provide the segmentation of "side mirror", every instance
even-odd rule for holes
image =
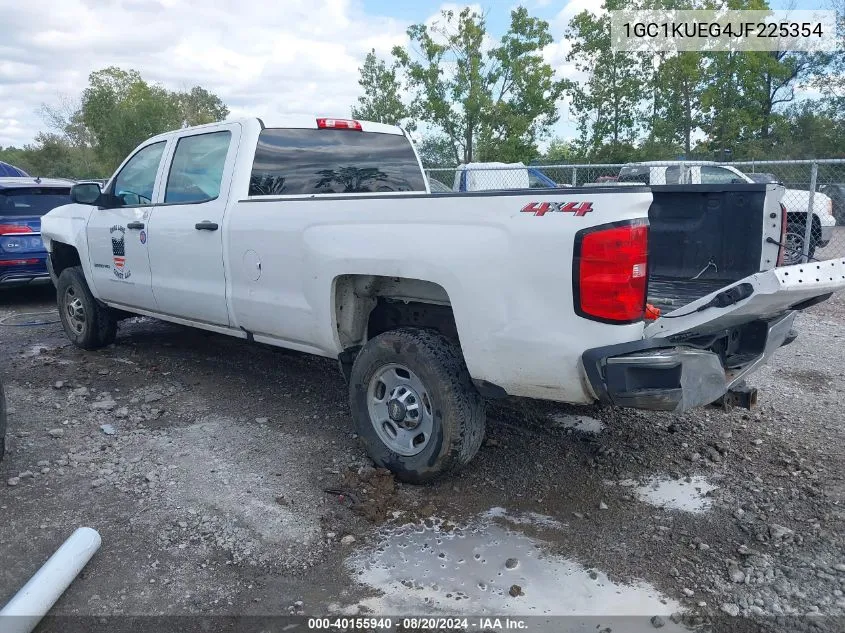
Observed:
[[[79,183],[72,186],[70,193],[71,202],[81,204],[92,205],[96,205],[101,195],[101,190],[99,184],[91,182]]]

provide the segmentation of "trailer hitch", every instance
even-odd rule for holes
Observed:
[[[713,406],[721,408],[725,411],[735,407],[743,408],[749,410],[757,406],[757,387],[750,387],[743,382],[728,390],[725,395],[713,402]]]

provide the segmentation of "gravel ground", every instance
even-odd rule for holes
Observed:
[[[572,604],[573,613],[632,615],[622,601],[630,587],[644,593],[630,604],[661,605],[665,612],[638,629],[702,626],[705,630],[845,630],[845,550],[843,546],[843,415],[839,404],[845,387],[845,301],[837,296],[799,316],[800,337],[749,382],[760,388],[760,406],[754,411],[707,409],[679,415],[569,406],[521,400],[497,402],[489,412],[487,440],[478,457],[459,475],[422,487],[402,485],[372,466],[351,431],[344,384],[334,362],[262,346],[144,318],[123,322],[116,345],[91,354],[69,346],[58,324],[27,327],[0,326],[4,378],[10,414],[7,456],[0,465],[0,604],[4,603],[77,526],[90,525],[102,533],[102,549],[56,605],[55,613],[73,615],[242,615],[351,613],[452,610],[480,613],[498,604],[509,613],[536,613],[557,599],[547,593],[553,577],[568,595],[582,570],[595,586]],[[411,564],[389,544],[403,538],[413,551],[419,537],[436,544],[431,554],[446,560],[454,529],[497,544],[484,555],[502,557],[498,576],[477,583],[469,570],[448,577],[464,589],[454,593],[432,581],[423,592],[425,564]],[[32,288],[0,293],[0,318],[53,309],[52,288]],[[507,569],[521,574],[519,584],[509,585]],[[602,598],[596,586],[618,588]]]

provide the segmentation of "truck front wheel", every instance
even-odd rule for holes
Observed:
[[[435,331],[401,327],[376,336],[365,345],[355,360],[350,377],[350,398],[353,420],[358,433],[375,464],[390,469],[402,482],[423,483],[465,465],[474,457],[481,445],[485,429],[485,409],[483,400],[473,385],[459,348],[450,339]]]
[[[64,331],[71,342],[82,349],[93,350],[110,345],[116,338],[117,322],[109,308],[100,305],[91,293],[80,265],[64,269],[58,277],[57,288],[57,299],[60,318]]]

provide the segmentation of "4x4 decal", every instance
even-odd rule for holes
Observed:
[[[521,212],[526,213],[531,213],[536,216],[542,216],[548,213],[560,212],[571,213],[578,217],[582,217],[592,211],[592,202],[588,201],[584,202],[531,202],[527,204],[522,208]]]

